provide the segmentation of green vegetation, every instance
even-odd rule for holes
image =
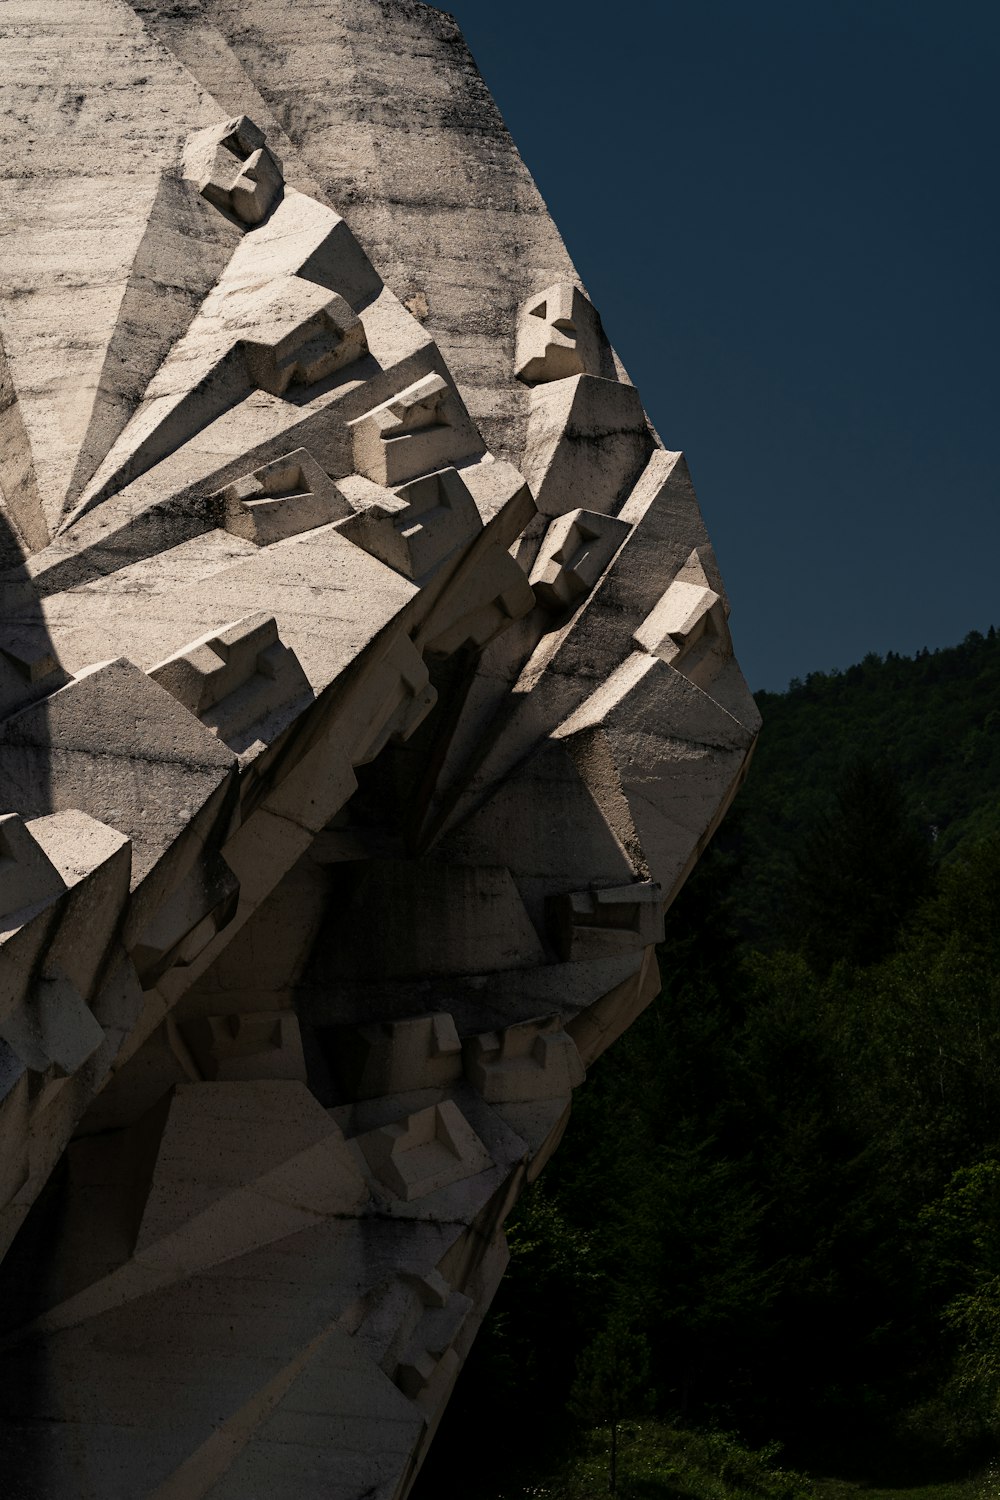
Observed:
[[[1000,1500],[1000,1287],[1000,643],[993,630],[951,650],[864,664],[759,697],[765,732],[739,803],[671,913],[660,956],[664,994],[592,1070],[555,1165],[524,1198],[510,1227],[512,1266],[461,1381],[418,1490],[428,1500],[579,1500],[609,1492],[649,1500],[847,1500],[919,1494],[921,1500]]]

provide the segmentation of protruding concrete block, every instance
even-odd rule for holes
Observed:
[[[0,639],[0,655],[11,664],[24,682],[33,686],[45,680],[50,691],[68,681],[69,675],[60,666],[47,633],[40,626],[32,630],[23,628],[4,631]]]
[[[35,839],[19,814],[12,812],[0,815],[0,935],[14,930],[66,890],[66,884],[55,866]]]
[[[564,1030],[559,1016],[520,1023],[506,1029],[469,1038],[465,1044],[465,1068],[470,1081],[489,1103],[524,1102],[564,1096],[584,1080],[585,1072],[576,1046]]]
[[[580,288],[573,283],[559,282],[522,303],[518,318],[515,364],[516,376],[527,384],[550,382],[581,374],[601,375],[603,333],[597,312]]]
[[[338,728],[342,744],[354,767],[372,761],[390,740],[402,742],[411,736],[436,703],[438,694],[430,681],[428,669],[421,656],[406,635],[395,638],[386,653],[373,664],[345,700]]]
[[[400,1122],[385,1126],[357,1138],[357,1143],[376,1178],[391,1193],[408,1202],[483,1171],[492,1165],[492,1159],[454,1101],[446,1100],[418,1111]]]
[[[53,1067],[61,1077],[73,1074],[105,1040],[102,1028],[68,977],[57,969],[41,974],[32,985],[25,1004],[4,1018],[0,1025],[0,1034],[24,1065],[34,1073],[44,1073]]]
[[[304,708],[312,699],[312,690],[294,652],[281,643],[275,618],[262,613],[250,616],[208,634],[152,669],[149,675],[226,742],[244,736],[253,728],[264,728],[276,718],[286,720],[296,708]]]
[[[647,947],[663,940],[663,890],[654,882],[642,882],[628,886],[613,888],[597,888],[549,898],[549,910],[554,938],[561,957],[567,961],[603,958],[623,949]]]
[[[457,469],[447,468],[411,481],[392,492],[355,475],[339,482],[339,488],[356,514],[340,524],[340,532],[409,579],[418,579],[427,574],[455,550],[472,541],[483,526],[476,505]]]
[[[244,115],[198,132],[190,138],[185,155],[184,174],[195,181],[200,192],[207,200],[248,226],[257,225],[265,219],[280,197],[283,187],[282,165],[280,159],[267,147],[265,133]]]
[[[638,392],[631,386],[590,375],[581,375],[537,387],[533,392],[523,468],[541,514],[557,517],[585,503],[587,509],[613,515],[639,476],[654,446]]]
[[[473,1309],[473,1300],[461,1292],[449,1290],[445,1300],[436,1304],[436,1288],[433,1302],[426,1306],[410,1342],[398,1364],[395,1374],[396,1385],[412,1400],[432,1409],[437,1405],[444,1393],[440,1387],[450,1387],[457,1375],[460,1363],[454,1348],[463,1328]]]
[[[240,891],[239,881],[224,859],[217,855],[198,860],[179,886],[160,907],[131,950],[131,956],[144,989],[150,989],[172,965],[186,966],[233,918],[236,912]]]
[[[661,983],[655,952],[647,950],[638,971],[614,986],[568,1021],[567,1029],[577,1046],[585,1067],[589,1067],[627,1028],[660,993]]]
[[[188,1020],[180,1024],[181,1035],[194,1057],[203,1076],[209,1081],[232,1081],[275,1078],[307,1080],[298,1020],[291,1010],[210,1015]]]
[[[338,1028],[331,1037],[332,1064],[339,1085],[349,1099],[358,1100],[408,1092],[415,1089],[447,1087],[462,1077],[462,1047],[453,1019],[447,1012],[391,1022],[387,1021],[366,1026]]]
[[[310,386],[359,359],[368,349],[363,324],[343,297],[303,279],[289,276],[274,281],[260,291],[233,292],[222,310],[223,321],[234,330],[243,348],[251,382],[259,389],[274,395],[283,395],[293,386]]]
[[[719,593],[710,587],[705,570],[695,549],[651,612],[633,634],[635,642],[652,655],[657,656],[703,687],[732,658],[732,645],[725,604]]]
[[[221,493],[225,506],[225,523],[227,531],[261,546],[265,546],[343,518],[350,513],[350,509],[333,482],[306,448],[298,448],[280,458],[272,460],[226,487]]]
[[[436,372],[420,377],[402,391],[350,423],[355,471],[379,484],[392,488],[424,472],[440,469],[474,453],[482,453],[482,442],[453,385],[442,374]]]
[[[630,527],[619,519],[587,510],[576,510],[552,520],[529,578],[536,597],[546,608],[556,613],[576,606],[591,590],[629,533]]]
[[[133,887],[157,869],[159,880],[170,881],[169,871],[182,864],[188,842],[218,815],[235,762],[233,754],[156,683],[129,662],[118,659],[81,674],[53,696],[6,721],[0,747],[0,801],[29,809],[34,816],[74,807],[131,838],[133,849]],[[164,756],[162,745],[170,744],[170,757]]]

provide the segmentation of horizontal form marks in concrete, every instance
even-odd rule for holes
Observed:
[[[0,174],[0,1143],[0,1466],[21,1500],[404,1500],[507,1262],[504,1217],[556,1148],[587,1067],[655,996],[662,917],[738,787],[759,723],[733,655],[726,595],[682,457],[664,451],[450,17],[426,6],[365,0],[0,0],[0,96],[11,131]]]

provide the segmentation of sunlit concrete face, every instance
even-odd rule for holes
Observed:
[[[556,1147],[586,1068],[655,995],[662,916],[738,786],[759,722],[732,653],[726,598],[682,457],[663,450],[450,18],[421,6],[78,0],[0,2],[0,84],[20,132],[5,160],[0,477],[5,572],[0,583],[0,1231],[5,1252],[2,1455],[25,1495],[60,1500],[403,1496],[414,1476],[505,1265],[504,1216]]]

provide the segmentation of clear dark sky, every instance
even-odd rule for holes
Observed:
[[[1000,435],[998,417],[1000,338],[1000,5],[991,0],[692,0],[450,0],[467,40],[665,444],[685,449],[733,601],[733,635],[752,688],[783,689],[790,677],[849,664],[867,654],[949,645],[1000,620]]]

